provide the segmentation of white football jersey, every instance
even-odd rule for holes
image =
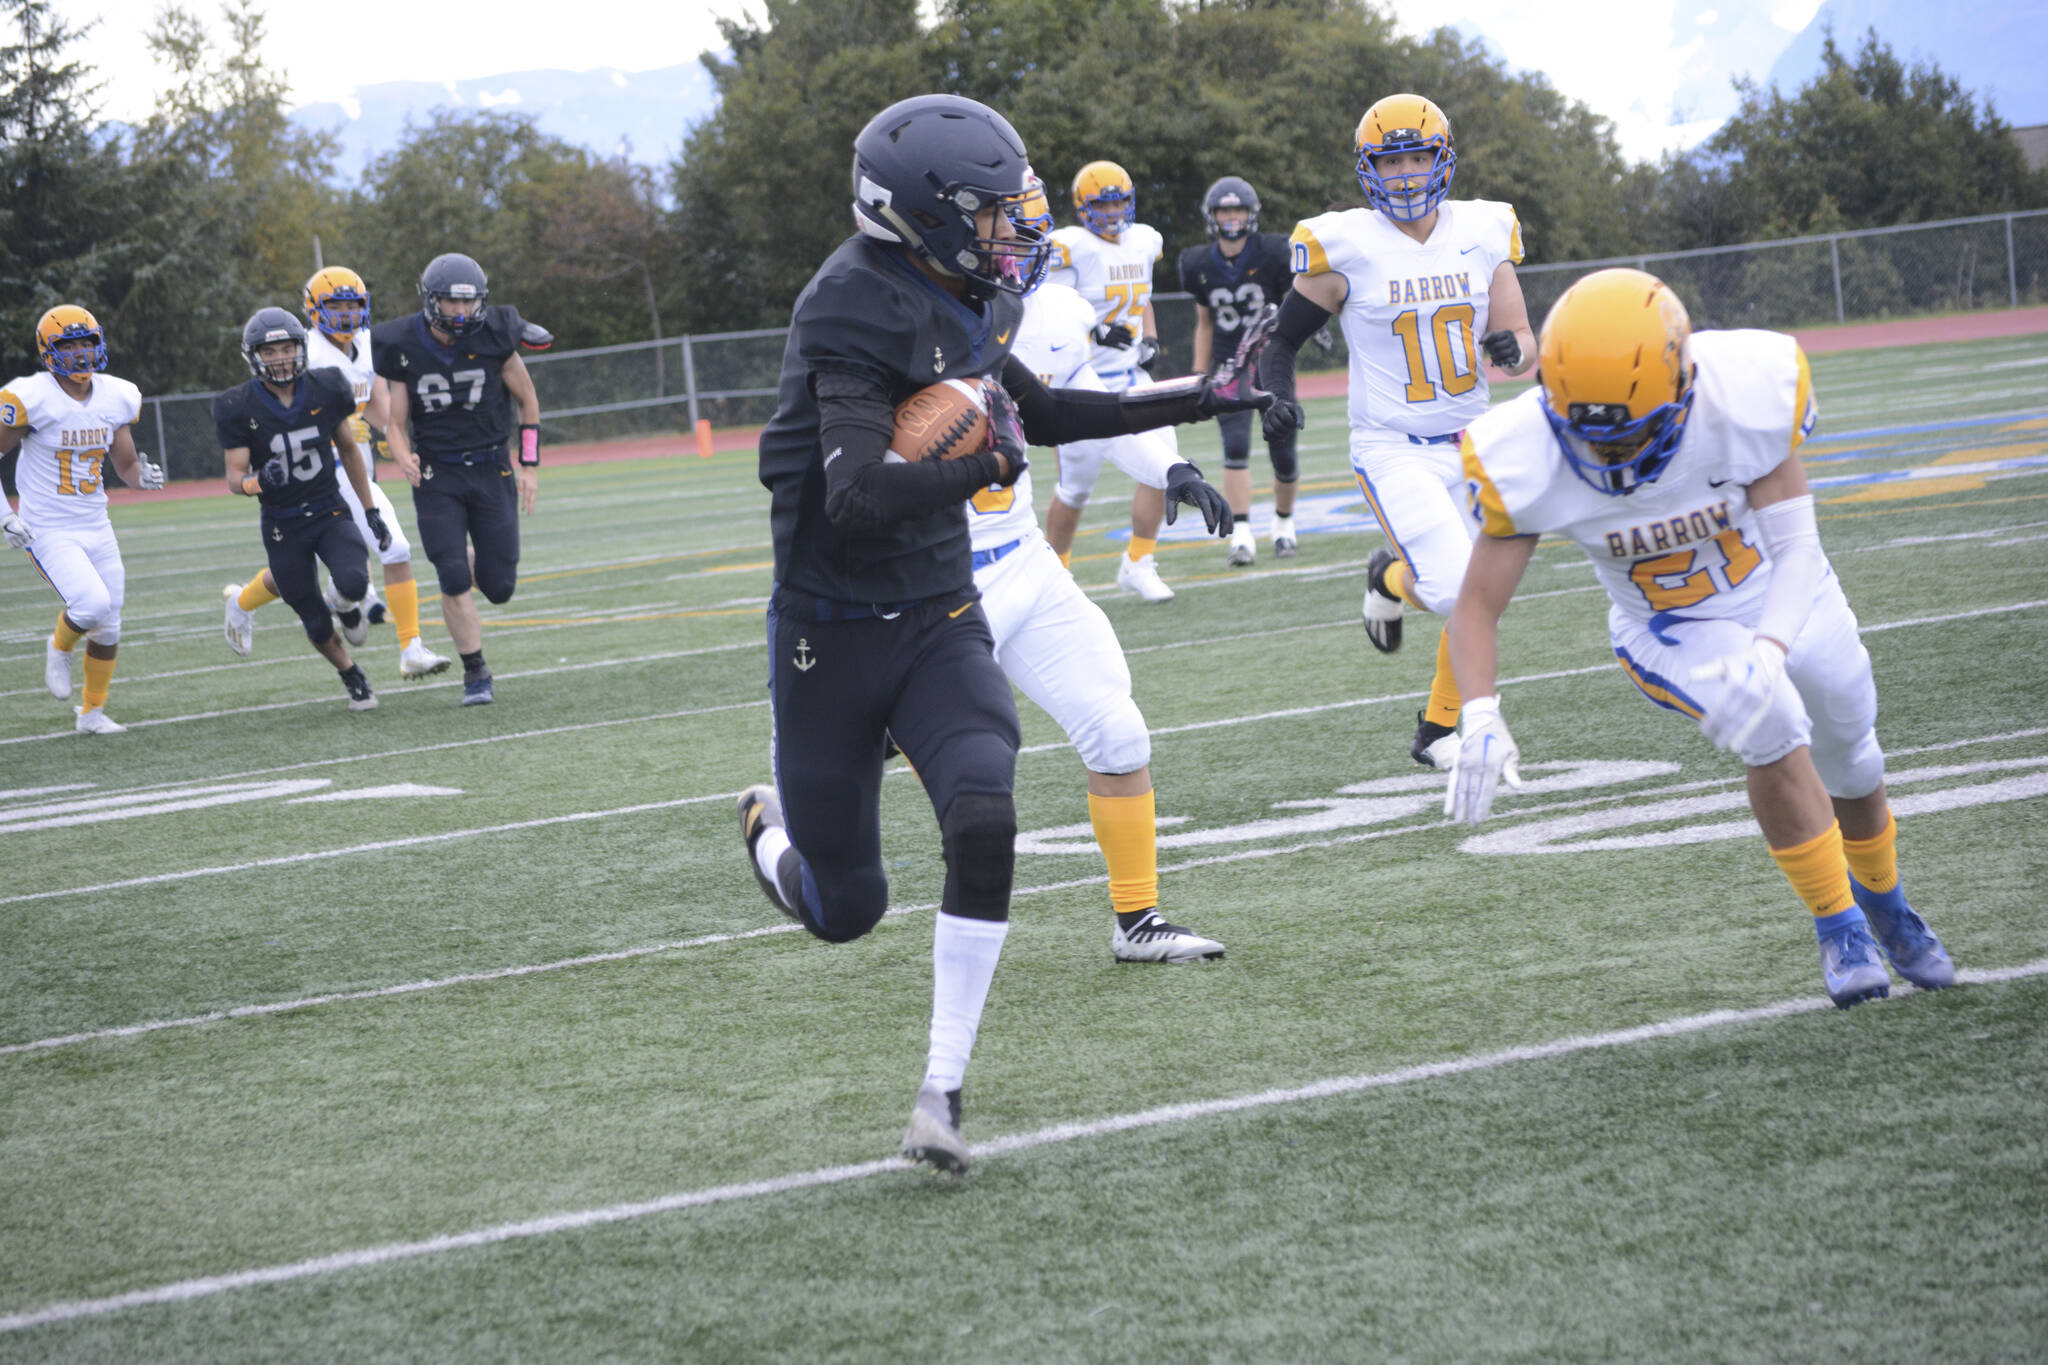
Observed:
[[[1101,390],[1105,387],[1088,361],[1092,347],[1088,334],[1095,322],[1094,309],[1069,286],[1047,282],[1028,294],[1012,353],[1048,387]],[[1038,528],[1028,468],[1011,487],[987,487],[968,501],[968,517],[972,549],[980,550],[1012,542]]]
[[[140,390],[131,382],[103,373],[93,374],[91,392],[83,402],[72,397],[50,373],[39,372],[11,381],[0,393],[0,426],[28,429],[20,444],[16,475],[20,514],[34,532],[103,527],[108,524],[102,469],[117,430],[132,424],[140,414]]]
[[[1062,227],[1052,234],[1052,258],[1047,280],[1069,286],[1092,306],[1095,323],[1125,324],[1141,332],[1152,289],[1152,266],[1163,254],[1163,238],[1153,227],[1135,223],[1120,233],[1118,242],[1107,241],[1081,226]],[[1136,343],[1129,347],[1095,347],[1090,361],[1109,387],[1121,391],[1138,375]]]
[[[307,369],[333,368],[341,370],[350,384],[356,403],[355,415],[362,416],[368,405],[376,379],[372,365],[370,332],[368,328],[361,329],[353,335],[353,356],[344,351],[321,328],[310,329],[307,341]]]
[[[1617,611],[1643,622],[1668,612],[1683,617],[1743,618],[1760,607],[1770,574],[1745,487],[1783,463],[1813,430],[1817,417],[1807,358],[1790,335],[1757,330],[1696,332],[1690,341],[1698,388],[1678,446],[1660,476],[1626,495],[1603,494],[1574,474],[1542,409],[1540,387],[1531,389],[1485,414],[1467,428],[1461,447],[1471,514],[1488,536],[1562,533],[1584,549]]]
[[[1417,243],[1377,210],[1361,208],[1328,213],[1299,222],[1290,240],[1291,268],[1296,275],[1340,274],[1349,286],[1339,317],[1349,353],[1349,423],[1354,430],[1374,428],[1421,436],[1442,436],[1458,431],[1488,409],[1488,388],[1476,340],[1488,330],[1490,281],[1501,262],[1520,262],[1523,254],[1518,221],[1510,204],[1492,201],[1443,201],[1428,241]]]

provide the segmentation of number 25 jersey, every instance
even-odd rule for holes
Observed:
[[[1415,242],[1377,210],[1359,208],[1328,213],[1298,223],[1290,240],[1291,267],[1295,275],[1339,274],[1349,286],[1339,317],[1349,353],[1349,423],[1354,430],[1379,429],[1426,437],[1455,433],[1488,409],[1488,391],[1476,339],[1488,330],[1490,282],[1499,264],[1523,259],[1519,225],[1511,205],[1492,200],[1444,201],[1427,242]]]
[[[36,533],[104,526],[107,518],[102,468],[117,430],[133,423],[139,414],[140,390],[131,382],[102,373],[94,373],[91,392],[83,402],[72,397],[52,374],[39,372],[11,381],[0,393],[0,426],[27,429],[20,445],[16,475],[21,517]]]
[[[1152,226],[1134,223],[1122,231],[1113,243],[1080,226],[1061,227],[1052,234],[1052,258],[1047,281],[1069,286],[1093,307],[1097,323],[1126,326],[1133,334],[1132,344],[1124,347],[1094,346],[1090,364],[1111,390],[1122,391],[1143,377],[1137,366],[1137,339],[1150,298],[1153,264],[1163,256],[1163,238]]]

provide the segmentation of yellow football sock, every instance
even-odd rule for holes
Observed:
[[[420,637],[417,580],[409,579],[399,583],[386,584],[385,599],[402,649]]]
[[[1150,908],[1158,904],[1158,888],[1154,792],[1130,796],[1101,796],[1090,792],[1088,800],[1092,826],[1108,870],[1112,910],[1119,913]]]
[[[73,650],[84,632],[73,628],[67,616],[61,610],[53,637],[53,643],[59,650],[67,653]]]
[[[1406,605],[1415,611],[1427,611],[1426,607],[1415,594],[1415,576],[1412,567],[1404,560],[1397,562],[1384,576],[1385,585],[1393,589]]]
[[[1059,558],[1061,563],[1064,568],[1071,568],[1071,551],[1059,553]]]
[[[266,571],[258,571],[256,575],[244,586],[237,600],[238,607],[245,611],[253,611],[270,602],[278,600],[277,595],[270,590],[266,582]]]
[[[1849,869],[1857,881],[1873,892],[1884,893],[1895,889],[1899,882],[1895,842],[1897,829],[1895,819],[1888,814],[1887,826],[1878,834],[1868,839],[1843,838],[1843,849]]]
[[[1461,710],[1462,699],[1453,674],[1447,628],[1440,635],[1435,671],[1430,691],[1425,717],[1429,722],[1440,725],[1455,727]]]
[[[1134,534],[1130,540],[1127,552],[1128,557],[1134,562],[1155,553],[1157,543],[1155,539],[1138,537]]]
[[[1810,840],[1790,848],[1770,850],[1795,892],[1816,918],[1829,916],[1850,909],[1854,903],[1849,884],[1849,869],[1845,859],[1839,825],[1832,822],[1826,831]]]
[[[84,708],[89,710],[102,707],[107,699],[116,662],[114,658],[98,658],[88,651],[84,660],[84,681],[82,699]]]

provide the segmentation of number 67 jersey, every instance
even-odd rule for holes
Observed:
[[[1349,423],[1354,431],[1377,429],[1433,438],[1456,432],[1487,410],[1489,397],[1476,340],[1488,330],[1490,283],[1499,264],[1522,260],[1521,234],[1513,207],[1496,201],[1468,200],[1442,202],[1428,240],[1416,243],[1376,209],[1357,208],[1329,213],[1299,222],[1289,242],[1294,275],[1341,274],[1349,288],[1339,316],[1349,355]]]
[[[13,380],[0,392],[0,426],[28,429],[21,442],[16,481],[22,519],[37,533],[90,529],[108,524],[102,470],[116,431],[133,423],[139,415],[140,391],[132,382],[102,373],[93,374],[91,392],[85,401],[76,400],[46,371]]]
[[[1481,533],[1496,537],[1556,533],[1573,539],[1590,558],[1617,614],[1660,629],[1665,622],[1702,618],[1747,620],[1760,608],[1770,574],[1745,487],[1785,462],[1811,432],[1818,417],[1806,358],[1792,337],[1759,329],[1694,332],[1690,341],[1696,392],[1677,447],[1660,475],[1623,496],[1600,492],[1573,472],[1543,411],[1539,387],[1497,406],[1467,429],[1461,442],[1470,512]]]

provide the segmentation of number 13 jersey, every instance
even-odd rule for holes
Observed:
[[[1378,428],[1424,437],[1452,434],[1486,411],[1489,396],[1476,339],[1488,330],[1490,281],[1501,262],[1519,263],[1523,253],[1518,221],[1511,205],[1492,200],[1444,201],[1427,242],[1415,242],[1377,210],[1358,208],[1324,214],[1298,223],[1289,242],[1294,275],[1341,274],[1349,289],[1339,315],[1349,354],[1349,423],[1354,430]]]
[[[28,429],[20,444],[16,478],[21,517],[37,533],[106,525],[107,518],[102,469],[117,430],[133,423],[139,415],[140,389],[129,381],[99,372],[92,376],[92,390],[84,401],[76,399],[48,372],[39,372],[11,381],[0,393],[0,426]]]

